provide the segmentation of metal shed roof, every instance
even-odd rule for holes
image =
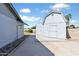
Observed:
[[[43,23],[44,24],[47,17],[52,14],[54,13],[55,14],[62,14],[60,15],[64,16],[63,13],[62,12],[58,12],[52,11],[54,12],[49,12],[45,17]],[[63,17],[63,18],[66,23],[67,19],[66,21],[65,17]]]

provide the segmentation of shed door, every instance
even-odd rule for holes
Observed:
[[[57,25],[55,24],[49,24],[48,27],[49,25],[48,30],[48,36],[51,37],[57,37]]]

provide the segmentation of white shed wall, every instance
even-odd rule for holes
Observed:
[[[66,24],[64,18],[62,17],[65,17],[60,14],[51,14],[53,15],[49,15],[46,19],[44,23],[44,25],[40,23],[40,24],[37,25],[36,30],[36,36],[38,39],[38,36],[44,36],[52,38],[59,38],[66,39]]]
[[[61,22],[65,23],[64,16],[61,14],[52,14],[48,16],[45,21],[45,25],[47,23],[61,23]]]

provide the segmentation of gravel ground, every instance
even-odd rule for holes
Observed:
[[[69,33],[71,37],[72,38],[65,41],[46,41],[48,42],[44,41],[40,41],[43,39],[41,37],[41,40],[38,40],[44,45],[52,52],[57,56],[79,56],[79,29],[69,29]],[[52,37],[52,39],[53,39],[53,38]]]

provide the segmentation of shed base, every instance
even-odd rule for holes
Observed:
[[[67,38],[62,38],[50,37],[40,35],[36,35],[36,39],[38,39],[40,41],[67,41]]]

